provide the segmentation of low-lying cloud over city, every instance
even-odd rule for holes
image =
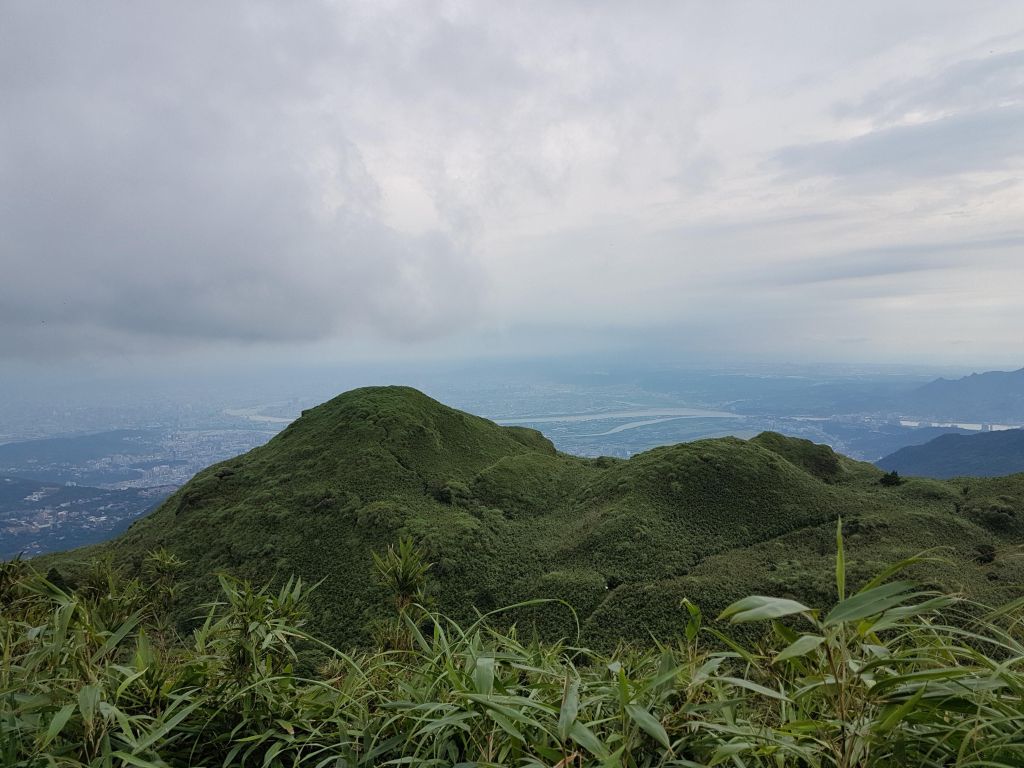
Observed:
[[[191,352],[243,344],[270,357],[281,349],[366,347],[471,354],[570,349],[582,340],[667,344],[741,358],[757,353],[825,360],[1001,361],[1020,358],[1024,278],[1024,4],[1000,2],[834,3],[309,3],[10,3],[0,10],[0,359],[11,361]]]

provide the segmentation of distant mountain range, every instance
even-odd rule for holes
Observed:
[[[1018,425],[1024,424],[1024,368],[1013,372],[994,371],[971,375],[957,380],[939,379],[920,387],[901,398],[900,409],[913,418],[929,421],[945,421],[987,423]]]
[[[922,445],[904,447],[877,462],[877,466],[890,471],[894,470],[905,476],[920,476],[945,479],[961,476],[992,477],[1024,472],[1024,429],[1009,430],[968,435],[945,434]]]

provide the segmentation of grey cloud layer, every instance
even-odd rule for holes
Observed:
[[[1024,104],[989,109],[932,120],[924,123],[890,127],[847,140],[831,141],[787,148],[778,153],[776,160],[789,171],[803,175],[823,175],[847,178],[881,177],[887,182],[962,173],[999,170],[1024,156]]]
[[[1024,86],[1024,50],[990,51],[983,58],[970,58],[956,62],[928,75],[913,77],[908,80],[894,80],[872,92],[858,102],[841,104],[836,111],[841,117],[857,116],[886,121],[898,120],[908,113],[919,112],[941,112],[987,109],[1009,98],[1020,99]]]
[[[288,346],[347,339],[424,347],[458,333],[491,352],[488,339],[522,336],[528,349],[533,328],[572,327],[574,334],[644,333],[645,328],[694,328],[728,348],[824,351],[829,332],[885,359],[888,327],[906,327],[924,354],[942,355],[944,340],[975,333],[979,351],[1020,346],[1011,329],[1024,322],[1019,296],[1024,247],[1024,5],[979,2],[790,3],[784,13],[762,3],[303,3],[6,3],[0,18],[0,358],[185,349],[206,344]]]
[[[405,235],[381,222],[374,209],[380,193],[366,171],[358,148],[347,138],[345,109],[321,109],[311,82],[320,60],[303,35],[318,32],[317,20],[307,18],[294,36],[281,35],[282,16],[240,24],[242,9],[200,4],[180,16],[172,8],[124,4],[104,15],[94,7],[50,8],[27,4],[8,9],[0,43],[5,118],[0,124],[0,246],[6,278],[0,284],[0,353],[38,344],[46,325],[57,345],[74,328],[72,343],[80,344],[80,326],[149,338],[305,341],[353,329],[411,340],[444,332],[473,314],[481,274],[464,248],[444,233]]]
[[[801,175],[822,175],[850,178],[879,177],[887,183],[924,177],[1004,169],[1019,164],[1024,154],[1024,49],[1016,49],[956,62],[934,73],[890,82],[854,104],[842,103],[835,111],[841,117],[866,119],[875,124],[875,129],[848,139],[819,142],[785,148],[776,155],[776,160],[789,171]]]
[[[978,257],[990,257],[994,251],[995,260],[1014,261],[1017,254],[1024,252],[1024,234],[1009,234],[1002,237],[893,245],[888,247],[838,252],[823,258],[801,260],[752,277],[762,284],[803,285],[899,276],[911,276],[915,273],[953,269],[963,266],[965,254],[973,255],[976,266],[984,266]],[[895,285],[897,290],[906,291],[906,285]]]

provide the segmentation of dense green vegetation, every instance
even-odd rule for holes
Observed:
[[[583,644],[607,651],[623,640],[650,644],[652,636],[667,641],[681,633],[677,605],[686,597],[715,612],[746,594],[767,592],[825,607],[833,599],[831,555],[835,519],[845,519],[851,584],[862,584],[881,566],[927,548],[941,548],[944,559],[910,571],[929,586],[998,605],[1018,595],[1024,579],[1024,561],[1013,554],[1024,538],[1024,475],[966,483],[911,479],[894,486],[882,486],[880,469],[836,455],[829,448],[768,433],[748,441],[728,437],[655,449],[626,460],[579,458],[558,453],[538,431],[506,427],[451,409],[408,387],[384,387],[353,390],[309,411],[263,447],[203,471],[152,514],[109,545],[41,559],[40,566],[73,587],[85,577],[89,558],[105,557],[131,577],[143,574],[147,552],[164,549],[186,563],[173,577],[181,595],[167,605],[179,633],[196,627],[194,604],[217,598],[221,573],[277,589],[292,575],[319,586],[310,599],[309,629],[337,647],[371,646],[390,605],[368,563],[401,537],[410,537],[432,562],[430,603],[462,623],[476,614],[537,597],[562,601],[523,609],[501,617],[545,638],[575,637],[578,616]]]
[[[130,578],[107,564],[95,561],[74,590],[43,578],[22,562],[0,564],[0,753],[6,766],[259,766],[271,768],[290,766],[715,766],[1016,766],[1024,763],[1024,600],[992,612],[917,588],[899,579],[900,565],[885,569],[856,593],[849,594],[841,533],[837,533],[832,610],[816,609],[789,599],[752,596],[728,606],[715,623],[706,621],[698,606],[688,601],[672,606],[680,639],[645,651],[623,646],[605,655],[563,641],[547,644],[524,641],[515,629],[496,630],[489,616],[464,625],[422,607],[430,566],[408,539],[375,558],[378,583],[390,594],[392,625],[382,648],[346,655],[315,638],[304,629],[314,607],[304,582],[290,580],[276,593],[222,576],[220,600],[205,607],[202,622],[188,637],[177,636],[166,607],[181,598],[175,574],[188,565],[163,550],[146,555],[139,576]],[[725,633],[732,624],[765,628],[756,643],[738,642]]]
[[[989,477],[1024,472],[1024,430],[1016,429],[968,435],[947,434],[921,445],[905,447],[878,461],[877,466],[889,470],[896,470],[905,475],[917,475],[944,479],[960,477]]]
[[[0,564],[0,763],[15,766],[435,766],[459,765],[576,766],[1007,766],[1024,764],[1024,602],[1021,598],[1024,476],[952,482],[907,478],[885,483],[883,472],[812,443],[767,433],[748,441],[729,438],[654,449],[625,461],[560,455],[542,435],[457,412],[405,387],[351,391],[305,414],[266,446],[206,470],[118,540],[84,551]]]

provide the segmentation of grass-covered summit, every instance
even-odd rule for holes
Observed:
[[[262,584],[294,575],[322,584],[316,592],[315,629],[338,644],[365,642],[387,605],[373,576],[372,556],[405,535],[415,540],[432,562],[433,597],[438,608],[459,617],[536,597],[559,598],[576,608],[587,642],[601,644],[681,632],[679,600],[686,596],[714,610],[749,592],[789,595],[820,603],[832,597],[834,522],[841,515],[845,523],[851,581],[864,578],[883,565],[930,547],[942,547],[945,559],[920,574],[937,587],[970,592],[995,604],[1012,597],[1024,579],[1024,566],[1011,552],[1024,538],[1024,475],[962,484],[910,479],[897,486],[880,485],[881,470],[837,455],[829,448],[767,432],[749,441],[725,438],[658,448],[626,460],[580,458],[558,453],[540,432],[504,426],[449,408],[409,387],[374,387],[354,390],[308,411],[265,446],[204,470],[147,518],[101,549],[127,567],[141,568],[145,553],[163,547],[187,563],[179,576],[188,599],[180,615],[217,590],[216,574],[224,571]],[[522,616],[547,635],[572,635],[575,627],[569,610],[551,603]],[[74,553],[52,559],[72,579]]]

